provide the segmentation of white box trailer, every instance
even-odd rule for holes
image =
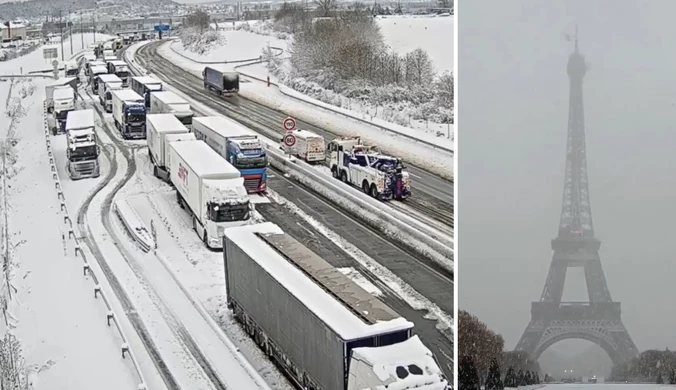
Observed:
[[[93,109],[86,109],[84,110],[76,110],[69,113],[68,116],[65,129],[67,133],[68,132],[74,130],[87,130],[89,129],[93,131],[95,130],[95,114]]]
[[[58,87],[53,90],[53,100],[55,123],[55,127],[52,134],[56,134],[59,131],[64,132],[67,117],[69,112],[75,111],[75,90],[69,86],[61,86],[63,87]]]
[[[224,234],[224,264],[227,304],[248,333],[274,361],[278,362],[300,388],[332,390],[394,389],[447,390],[449,385],[432,353],[413,332],[414,324],[402,317],[391,308],[358,285],[300,242],[284,232],[276,224],[265,223],[227,229]]]
[[[48,112],[51,113],[54,107],[53,100],[53,95],[54,89],[66,86],[70,86],[74,91],[77,87],[77,79],[74,77],[66,77],[68,78],[63,78],[52,82],[45,86],[45,92]]]
[[[171,161],[170,144],[174,142],[191,141],[196,141],[197,139],[193,133],[183,133],[179,134],[168,134],[164,136],[164,157],[165,169],[167,173],[168,179],[165,179],[171,184],[170,175]]]
[[[194,112],[192,110],[189,103],[187,101],[171,91],[158,91],[150,93],[150,113],[170,113],[176,116],[184,125],[190,129],[192,126],[192,120],[194,116]]]
[[[109,113],[112,112],[112,91],[122,89],[122,80],[118,77],[114,75],[110,74],[99,74],[98,77],[98,90],[99,100],[105,111]]]
[[[326,157],[326,152],[325,141],[323,137],[307,130],[303,130],[299,129],[292,132],[296,139],[296,143],[292,149],[293,150],[293,154],[309,163],[316,162],[325,161]]]
[[[187,207],[191,214],[195,231],[209,249],[217,249],[222,247],[222,238],[225,228],[249,224],[251,213],[251,205],[239,171],[222,158],[202,141],[170,142],[170,179],[176,190],[178,204],[183,208]]]
[[[146,116],[147,136],[147,142],[150,158],[153,165],[153,172],[155,176],[165,181],[169,181],[167,166],[165,157],[168,152],[168,146],[165,142],[165,137],[170,134],[186,134],[190,132],[173,114],[150,114]]]

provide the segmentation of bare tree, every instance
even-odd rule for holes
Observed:
[[[453,108],[454,100],[454,81],[453,74],[449,72],[444,72],[435,82],[434,88],[437,96],[437,100],[440,106],[450,109]]]
[[[196,12],[185,17],[184,25],[190,28],[194,28],[201,33],[209,29],[210,23],[210,19],[209,15],[205,12],[201,10],[197,10]]]
[[[430,84],[433,80],[435,73],[435,69],[432,61],[424,50],[418,48],[406,55],[406,81],[409,86],[425,86]]]
[[[315,3],[318,7],[317,11],[318,11],[320,17],[329,17],[333,15],[333,11],[336,9],[337,5],[335,0],[314,0]]]

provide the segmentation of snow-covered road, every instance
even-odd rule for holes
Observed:
[[[68,237],[50,166],[45,139],[43,115],[44,85],[50,81],[43,79],[16,79],[13,83],[5,112],[13,112],[12,117],[6,116],[0,121],[0,139],[13,138],[13,148],[9,151],[7,184],[8,188],[10,247],[14,245],[12,283],[17,301],[15,314],[15,334],[22,343],[27,373],[34,389],[40,381],[42,388],[88,389],[95,382],[99,388],[114,389],[137,388],[139,381],[129,360],[123,360],[121,354],[122,341],[112,327],[106,326],[107,309],[101,300],[94,299],[94,285],[90,277],[83,275],[82,260],[75,256],[74,243]],[[0,88],[3,100],[8,94],[10,82],[2,82]]]

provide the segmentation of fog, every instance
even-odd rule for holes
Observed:
[[[600,256],[613,300],[622,302],[622,319],[639,350],[676,348],[676,44],[676,1],[596,0],[592,1],[474,0],[459,2],[458,129],[458,262],[459,309],[470,311],[505,338],[505,348],[513,349],[530,319],[530,302],[539,300],[552,257],[550,242],[557,234],[562,196],[567,126],[569,82],[565,67],[574,45],[565,35],[573,36],[578,23],[580,48],[589,66],[584,83],[586,135],[591,200],[596,238],[601,240]],[[587,300],[582,269],[578,274],[568,273],[564,300]]]

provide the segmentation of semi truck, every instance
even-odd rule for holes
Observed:
[[[119,90],[123,89],[122,82],[117,76],[109,74],[102,74],[98,76],[98,89],[99,101],[105,112],[112,113],[112,91]]]
[[[331,390],[376,390],[387,389],[448,390],[450,386],[433,354],[413,332],[414,324],[403,318],[387,305],[366,291],[319,256],[272,223],[265,223],[227,229],[224,233],[223,246],[226,297],[228,307],[246,331],[266,354],[279,365],[294,382],[297,388]]]
[[[75,110],[75,90],[69,86],[64,86],[53,89],[53,100],[54,112],[55,126],[52,132],[55,136],[59,132],[63,133],[65,130],[67,117],[69,113]]]
[[[146,76],[140,76],[138,77],[133,77],[131,80],[131,89],[138,94],[144,97],[145,101],[146,108],[150,109],[151,105],[150,100],[151,96],[151,92],[162,91],[162,82],[154,77]]]
[[[193,131],[197,139],[202,140],[221,156],[240,171],[247,191],[251,193],[264,192],[266,188],[268,160],[266,150],[256,135],[236,124],[221,116],[211,116],[209,117],[198,117],[193,120]]]
[[[130,72],[127,63],[121,60],[117,60],[108,61],[106,65],[108,70],[108,74],[114,74],[122,80],[123,85],[126,89],[129,85]]]
[[[299,130],[301,129],[291,132],[295,136],[296,142],[293,148],[293,154],[307,162],[312,163],[325,161],[326,157],[325,142],[323,137],[307,130]]]
[[[186,127],[191,128],[194,115],[194,113],[191,109],[190,105],[187,101],[171,91],[158,91],[150,93],[150,113],[170,113],[176,116]]]
[[[172,114],[150,114],[146,116],[147,134],[147,142],[150,159],[153,164],[153,172],[155,176],[165,181],[169,181],[169,176],[165,157],[169,149],[166,140],[166,136],[172,134],[186,134],[190,131]]]
[[[97,139],[95,131],[95,118],[93,109],[71,111],[68,115],[66,124],[67,142],[67,164],[66,168],[70,178],[74,180],[85,178],[95,178],[100,176],[100,168],[98,160],[100,150],[97,144]]]
[[[236,71],[223,72],[210,67],[205,67],[202,73],[204,86],[208,90],[217,92],[219,95],[232,96],[239,92],[239,73]]]
[[[328,146],[330,154],[330,167],[333,177],[360,188],[367,194],[377,199],[382,200],[396,199],[401,200],[411,196],[409,175],[400,159],[381,154],[376,146],[369,146],[362,144],[360,137],[345,137],[332,140]]]
[[[73,91],[77,89],[77,80],[73,77],[68,77],[70,78],[65,78],[54,81],[45,86],[45,91],[47,106],[48,113],[52,113],[54,107],[53,94],[55,89],[65,87],[70,87]]]
[[[98,95],[99,85],[99,76],[107,74],[107,70],[105,66],[101,65],[91,65],[89,69],[89,83],[92,89],[92,93],[93,93]]]
[[[74,60],[70,61],[66,61],[64,64],[64,72],[66,77],[74,77],[79,79],[79,75],[80,69],[78,62]]]
[[[117,128],[124,139],[146,139],[146,110],[143,98],[131,90],[125,89],[112,91],[112,108],[114,121]]]
[[[197,234],[209,249],[221,249],[223,232],[228,228],[245,225],[250,222],[252,208],[239,171],[219,156],[203,142],[197,141],[170,142],[170,174],[171,182],[176,189],[178,205],[182,208],[187,208],[191,214],[193,227]]]
[[[171,185],[170,171],[171,169],[171,155],[169,146],[172,142],[193,141],[197,140],[193,133],[183,133],[179,134],[168,134],[164,136],[164,163],[166,172],[169,177],[167,180]]]

